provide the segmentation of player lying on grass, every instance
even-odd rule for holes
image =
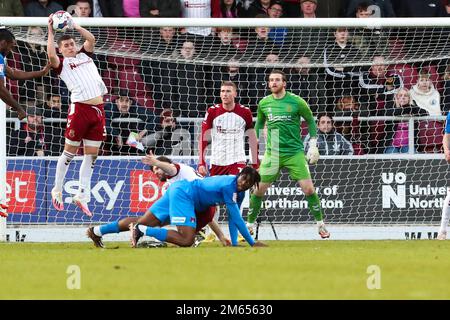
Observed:
[[[227,208],[229,229],[232,246],[238,246],[238,229],[250,246],[267,246],[260,242],[255,242],[251,236],[240,214],[239,208],[245,196],[245,191],[258,184],[260,180],[259,173],[253,167],[246,167],[237,175],[217,176],[194,180],[190,182],[185,180],[177,181],[169,187],[163,197],[154,203],[146,214],[135,224],[130,225],[132,247],[136,247],[139,240],[143,235],[151,236],[159,240],[175,244],[183,247],[190,246],[194,243],[196,231],[196,219],[195,212],[203,212],[212,206],[225,204]],[[177,231],[161,228],[150,227],[146,226],[159,223],[169,223],[177,227]]]
[[[155,157],[150,150],[150,153],[142,159],[143,163],[151,166],[153,171],[160,181],[164,182],[173,183],[177,181],[184,180],[191,181],[202,178],[192,167],[179,163],[175,163],[170,159],[164,156]],[[107,234],[128,231],[130,223],[137,223],[140,217],[128,217],[109,224],[88,228],[87,233],[88,237],[93,241],[95,246],[100,247],[104,247],[102,236]],[[223,245],[226,246],[231,245],[230,240],[225,237],[218,224],[213,219],[215,212],[215,207],[213,206],[208,208],[203,212],[196,212],[197,225],[196,230],[198,232],[207,225],[209,225]],[[159,221],[152,220],[150,226],[154,227],[158,226],[161,227],[169,223],[164,224]],[[148,210],[146,214],[150,214]]]

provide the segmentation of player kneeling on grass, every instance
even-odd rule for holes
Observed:
[[[169,184],[182,180],[191,181],[203,178],[191,166],[180,163],[173,162],[170,158],[163,156],[155,157],[150,150],[149,154],[142,158],[142,162],[151,167],[153,172],[161,182],[166,182]],[[88,228],[87,235],[94,243],[95,247],[104,247],[102,236],[107,234],[128,231],[130,223],[137,223],[140,217],[128,217],[117,221],[99,226]],[[196,231],[198,232],[208,224],[224,246],[232,245],[229,239],[225,237],[218,224],[213,219],[215,212],[215,206],[211,206],[202,212],[196,212],[197,226]],[[151,212],[148,210],[144,216],[145,219],[141,219],[141,223],[152,227],[168,225],[168,221],[161,221],[151,218]],[[199,242],[194,245],[198,246]]]
[[[240,214],[239,208],[244,198],[246,191],[259,183],[260,177],[257,171],[251,167],[246,167],[237,175],[217,176],[191,181],[177,181],[169,187],[163,197],[154,203],[147,214],[139,220],[136,225],[130,225],[132,247],[136,247],[139,240],[143,235],[151,236],[159,240],[185,247],[190,246],[194,243],[196,231],[196,219],[195,212],[203,212],[212,206],[225,204],[227,208],[231,241],[233,246],[238,246],[238,230],[250,245],[258,247],[266,245],[258,241],[254,241],[247,229],[245,223]],[[176,231],[162,228],[148,227],[140,223],[148,224],[155,220],[162,222],[169,222],[177,227]]]

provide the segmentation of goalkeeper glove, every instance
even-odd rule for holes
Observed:
[[[309,148],[306,157],[309,163],[309,164],[313,165],[317,163],[319,159],[320,156],[319,151],[317,147],[317,138],[311,138],[309,141]]]

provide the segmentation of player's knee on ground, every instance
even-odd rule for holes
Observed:
[[[188,247],[192,246],[195,240],[195,235],[183,235],[178,244],[179,246],[184,247]]]

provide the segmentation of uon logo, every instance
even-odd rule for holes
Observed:
[[[31,171],[15,171],[7,172],[6,196],[7,198],[6,200],[9,206],[8,211],[12,213],[34,213],[36,209],[36,205],[35,201],[36,197],[36,177],[35,172],[30,170]]]
[[[166,190],[169,184],[160,181],[154,173],[148,170],[135,170],[130,172],[130,211],[134,213],[145,212],[153,203],[159,199]]]
[[[393,204],[398,208],[406,208],[406,188],[405,184],[406,180],[406,174],[402,172],[393,173],[391,172],[387,173],[383,172],[382,175],[382,184],[383,182],[382,191],[382,208],[391,208],[391,204]],[[391,185],[396,183],[396,189]]]

